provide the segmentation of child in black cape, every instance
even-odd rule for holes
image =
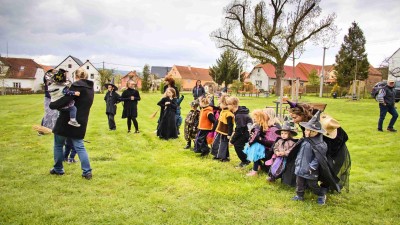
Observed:
[[[109,83],[105,84],[105,86],[108,90],[104,98],[104,99],[106,103],[106,113],[108,121],[109,129],[110,131],[114,131],[116,130],[116,126],[115,122],[114,117],[116,114],[117,109],[117,105],[116,104],[120,102],[120,95],[116,92],[118,89],[114,84],[114,79]]]
[[[171,138],[177,138],[178,136],[177,128],[176,123],[176,111],[178,106],[177,104],[176,93],[174,89],[175,88],[167,88],[165,94],[165,95],[157,104],[163,109],[161,117],[157,131],[157,135],[159,138],[167,140]]]

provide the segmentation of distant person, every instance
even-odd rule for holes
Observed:
[[[127,125],[128,131],[126,132],[130,133],[131,131],[131,126],[132,122],[133,122],[135,129],[135,133],[140,133],[138,124],[137,119],[136,120],[138,114],[137,109],[138,101],[142,100],[141,99],[139,92],[134,88],[136,84],[134,80],[128,80],[127,85],[128,88],[124,91],[121,95],[120,101],[123,101],[123,109],[122,118],[127,118]]]
[[[65,95],[72,96],[79,96],[81,92],[77,91],[74,91],[70,90],[71,83],[67,78],[67,71],[59,68],[58,72],[53,75],[50,79],[50,83],[48,87],[48,91],[51,97],[51,102],[57,101],[57,100],[61,98]],[[69,112],[70,118],[68,124],[72,126],[79,127],[80,127],[80,125],[77,121],[76,119],[77,109],[74,104],[74,100],[71,100],[68,105],[61,107],[63,108],[58,108],[59,111],[65,111]]]
[[[61,108],[69,104],[73,100],[75,101],[75,105],[77,109],[77,120],[82,125],[79,127],[71,126],[67,125],[70,119],[69,112],[65,111],[61,111],[53,130],[54,136],[54,165],[50,172],[53,175],[64,175],[63,160],[64,160],[63,147],[67,138],[71,138],[72,144],[78,155],[81,163],[82,177],[86,179],[92,179],[92,170],[90,164],[88,155],[84,145],[84,139],[86,132],[90,109],[93,103],[94,96],[93,81],[87,80],[88,74],[81,68],[75,72],[75,81],[71,86],[70,90],[75,91],[80,93],[79,97],[70,95],[65,95],[56,101],[50,103],[50,108],[53,109]]]
[[[196,86],[192,89],[192,92],[194,99],[195,100],[202,96],[204,96],[206,93],[204,88],[201,84],[201,80],[197,80],[196,82]]]
[[[398,117],[398,115],[397,111],[395,107],[395,93],[396,93],[394,88],[395,84],[395,80],[391,79],[387,81],[387,85],[385,86],[379,91],[378,96],[379,98],[379,95],[383,96],[383,100],[379,100],[380,115],[378,123],[378,128],[377,130],[381,132],[383,131],[383,122],[385,118],[387,113],[391,114],[392,116],[387,128],[387,131],[392,132],[397,132],[397,130],[393,128]]]
[[[114,118],[116,114],[117,109],[117,105],[120,101],[120,95],[116,92],[118,89],[114,84],[114,79],[109,83],[105,84],[105,86],[108,90],[104,98],[104,99],[106,103],[106,113],[108,121],[109,129],[110,131],[114,131],[116,130],[116,126]]]
[[[166,92],[167,88],[172,88],[174,89],[176,94],[176,98],[179,99],[180,97],[179,91],[177,87],[175,85],[175,81],[173,77],[171,76],[167,76],[166,78],[165,76],[164,83],[164,93]]]

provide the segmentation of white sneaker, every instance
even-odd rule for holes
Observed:
[[[71,120],[67,123],[72,126],[79,127],[81,126],[77,121],[73,121]]]

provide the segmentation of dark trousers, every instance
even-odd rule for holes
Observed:
[[[116,129],[116,126],[114,118],[115,115],[113,114],[109,114],[111,113],[107,114],[108,120],[109,129],[112,130]]]
[[[210,148],[208,146],[206,138],[208,134],[211,131],[207,130],[199,130],[198,134],[197,134],[194,148],[194,152],[199,153],[205,153],[209,152]]]
[[[244,144],[238,144],[234,145],[234,148],[236,153],[238,157],[241,161],[241,162],[245,163],[249,160],[247,160],[247,156],[243,151],[245,146],[245,142]]]
[[[132,130],[131,129],[131,123],[133,122],[135,129],[135,131],[138,131],[139,127],[138,129],[138,123],[135,117],[129,117],[128,115],[127,120],[128,131]]]
[[[72,140],[68,138],[67,138],[65,142],[64,151],[64,160],[68,160],[68,158],[70,159],[74,159],[74,158],[76,154],[76,152],[73,146]]]
[[[298,196],[303,197],[304,197],[304,193],[307,186],[308,187],[312,189],[313,193],[317,195],[317,196],[321,196],[325,195],[323,188],[322,188],[318,185],[318,181],[316,180],[305,179],[305,178],[298,176],[296,176],[296,192]]]
[[[212,147],[211,154],[215,156],[216,158],[221,159],[228,159],[229,157],[229,141],[226,135],[225,135],[218,133],[217,134],[212,145]]]
[[[394,104],[392,105],[387,105],[379,104],[380,110],[380,115],[378,123],[378,129],[382,129],[384,119],[385,119],[387,113],[388,113],[392,115],[392,117],[389,123],[387,128],[393,128],[396,121],[398,117],[398,114],[394,106]]]

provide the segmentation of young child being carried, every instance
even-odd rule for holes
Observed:
[[[267,181],[274,182],[280,176],[284,169],[285,161],[285,157],[287,157],[295,145],[296,141],[292,138],[297,135],[295,128],[291,126],[290,122],[285,121],[281,129],[277,130],[276,134],[280,135],[277,140],[272,147],[274,153],[271,159],[264,164],[271,166],[268,174]]]
[[[199,117],[200,111],[197,109],[199,105],[199,100],[197,99],[190,103],[191,109],[187,116],[186,115],[184,126],[184,135],[185,139],[187,142],[186,146],[183,148],[188,149],[190,149],[192,140],[195,140],[198,131]]]
[[[67,73],[68,71],[61,69],[57,70],[59,71],[54,70],[53,72],[53,76],[47,76],[46,79],[50,84],[48,87],[48,90],[51,97],[51,102],[54,102],[61,98],[65,95],[72,96],[79,96],[81,92],[77,91],[71,91],[69,90],[71,83],[67,78]],[[77,109],[75,105],[74,106],[75,102],[73,99],[67,106],[58,109],[56,110],[63,111],[68,111],[70,115],[70,121],[67,123],[72,126],[78,127],[82,126],[77,122],[76,117]]]

